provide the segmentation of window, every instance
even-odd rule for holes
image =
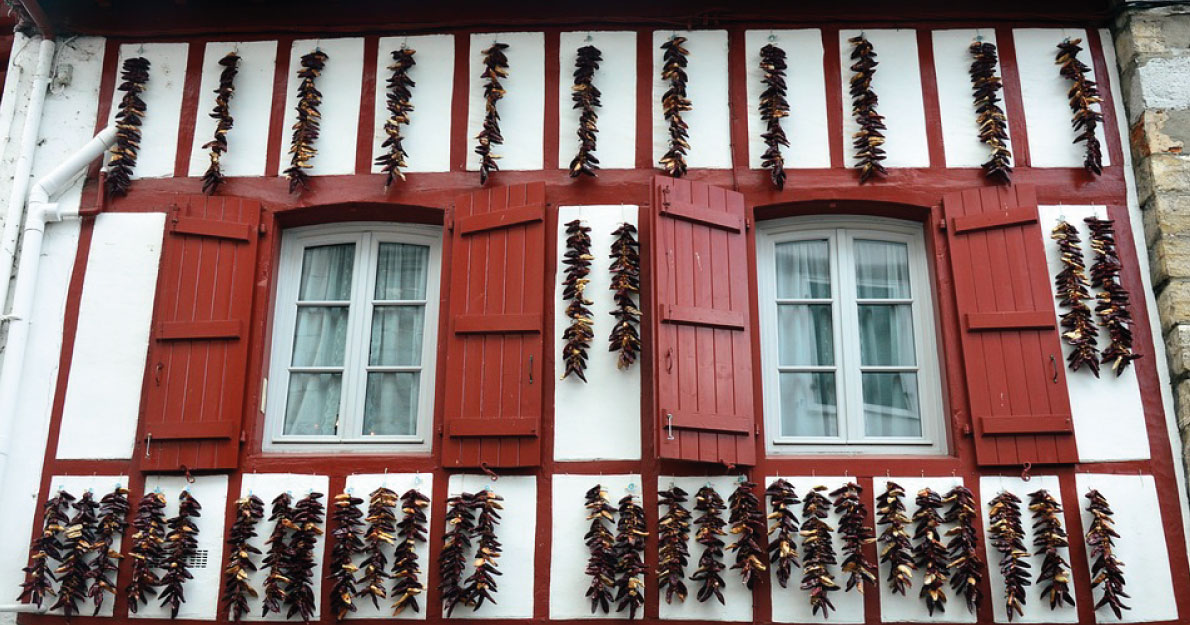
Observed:
[[[921,225],[892,219],[815,217],[786,219],[768,223],[758,233],[759,288],[765,411],[771,451],[790,453],[941,453],[944,449],[944,430],[941,419],[941,392],[934,335],[935,329]]]
[[[268,430],[264,448],[276,450],[312,449],[335,443],[350,443],[374,452],[377,448],[416,451],[428,450],[436,341],[441,229],[436,227],[373,223],[297,228],[283,234],[279,271],[266,421]]]

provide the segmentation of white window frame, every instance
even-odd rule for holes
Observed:
[[[947,453],[934,298],[923,228],[919,223],[881,217],[803,216],[764,221],[757,229],[758,296],[760,317],[763,394],[768,453],[775,454],[817,454],[850,455],[870,454],[939,455]],[[778,339],[775,248],[781,242],[829,239],[835,360],[838,437],[780,437],[781,408],[778,369]],[[858,317],[852,242],[856,239],[907,243],[909,254],[910,287],[922,434],[918,437],[868,437],[864,436]]]
[[[355,222],[293,228],[283,232],[273,315],[272,346],[266,389],[264,452],[298,452],[323,451],[373,453],[428,453],[431,448],[439,313],[442,227],[386,222]],[[426,296],[420,371],[416,434],[364,436],[352,432],[361,432],[367,380],[368,354],[379,243],[402,243],[428,246]],[[346,332],[347,338],[340,401],[340,421],[335,435],[287,435],[283,433],[301,273],[305,249],[309,247],[354,242],[356,251],[352,275],[350,307]]]

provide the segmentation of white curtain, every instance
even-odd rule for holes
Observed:
[[[363,429],[363,435],[408,435],[416,433],[419,393],[420,371],[368,372]],[[369,351],[369,366],[420,367],[425,318],[425,303],[376,305],[373,310]],[[374,296],[376,300],[415,302],[425,300],[429,250],[427,246],[393,243],[380,243]]]
[[[828,240],[807,240],[777,244],[776,249],[777,298],[781,299],[824,300],[819,304],[779,304],[777,312],[779,366],[786,367],[831,366],[835,365],[830,273],[830,249]],[[781,418],[781,436],[838,436],[835,373],[827,371],[785,371],[780,372]]]

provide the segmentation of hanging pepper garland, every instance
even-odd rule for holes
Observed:
[[[1075,603],[1070,591],[1070,565],[1059,551],[1068,547],[1068,536],[1063,526],[1062,517],[1063,509],[1056,499],[1044,488],[1030,494],[1030,507],[1034,520],[1033,526],[1035,535],[1033,544],[1037,549],[1034,555],[1044,555],[1043,563],[1037,577],[1037,583],[1043,586],[1041,593],[1053,610],[1065,604],[1073,607]]]
[[[209,116],[217,120],[213,138],[202,146],[209,151],[209,165],[203,177],[203,193],[210,195],[215,193],[225,180],[221,167],[221,158],[228,150],[227,135],[234,125],[234,119],[230,112],[230,101],[235,91],[234,82],[239,70],[240,57],[233,51],[224,56],[218,63],[222,68],[216,93],[215,105]]]
[[[1024,544],[1024,532],[1021,521],[1020,498],[1006,491],[1001,493],[991,501],[989,534],[993,546],[1001,555],[1000,569],[1005,585],[1005,610],[1010,621],[1017,615],[1023,616],[1026,597],[1026,586],[1031,585],[1028,559],[1030,554]]]
[[[343,620],[350,612],[356,612],[357,608],[353,600],[357,593],[357,578],[358,566],[354,564],[354,557],[358,554],[364,553],[366,548],[361,537],[363,532],[363,513],[360,507],[364,502],[347,491],[335,496],[331,516],[335,528],[330,532],[331,542],[331,558],[327,578],[331,580],[330,601],[330,610],[337,620]]]
[[[409,489],[401,497],[402,520],[397,524],[397,546],[394,554],[393,575],[394,582],[392,592],[394,598],[393,615],[400,615],[407,607],[414,612],[420,612],[417,596],[425,589],[420,579],[421,571],[416,551],[417,543],[425,543],[428,532],[426,510],[430,504],[429,498],[416,489]]]
[[[751,589],[760,573],[766,570],[765,557],[765,549],[761,546],[763,538],[767,532],[764,513],[762,504],[754,491],[756,484],[748,481],[739,483],[729,500],[731,533],[737,535],[737,540],[726,548],[735,551],[735,563],[730,568],[740,570],[741,578],[745,586]]]
[[[882,146],[885,140],[883,132],[886,128],[883,116],[876,111],[879,99],[872,87],[872,82],[878,63],[873,45],[862,35],[848,39],[853,48],[850,58],[854,61],[850,68],[853,74],[850,80],[849,92],[852,99],[852,114],[859,128],[853,136],[853,144],[860,183],[863,184],[875,175],[886,176],[888,172],[881,163],[886,157]]]
[[[128,554],[132,561],[130,579],[126,589],[128,609],[135,614],[140,605],[147,603],[149,599],[157,594],[156,588],[161,585],[161,580],[153,570],[160,568],[164,553],[164,544],[166,536],[166,522],[164,511],[166,503],[165,496],[158,492],[150,492],[145,495],[139,503],[132,525],[135,531]]]
[[[828,593],[840,590],[829,568],[837,562],[831,536],[832,529],[826,520],[831,509],[831,501],[825,496],[826,486],[816,486],[805,496],[803,507],[803,517],[801,533],[803,537],[802,549],[804,557],[803,574],[800,588],[809,592],[809,600],[813,616],[821,612],[824,618],[829,618],[829,612],[836,609]]]
[[[943,521],[940,511],[944,504],[940,495],[931,489],[927,488],[918,492],[916,500],[917,510],[913,517],[916,524],[914,538],[917,542],[914,552],[917,568],[923,572],[922,585],[919,593],[926,603],[928,613],[932,616],[935,611],[944,612],[946,600],[945,586],[948,579],[947,572],[948,561],[946,548],[942,541],[940,527]]]
[[[150,61],[143,57],[133,57],[124,60],[119,91],[124,92],[115,117],[116,129],[115,145],[111,148],[106,179],[106,192],[113,197],[126,195],[131,183],[131,177],[135,168],[141,140],[141,129],[146,112],[147,106],[141,95],[146,89],[150,76]]]
[[[592,614],[599,610],[608,615],[610,611],[615,583],[616,557],[614,551],[615,538],[608,526],[614,524],[614,517],[616,510],[609,502],[607,491],[599,483],[585,493],[585,507],[588,511],[587,518],[591,523],[584,538],[589,554],[585,573],[591,579],[586,595],[590,600]]]
[[[295,107],[297,118],[294,124],[290,148],[290,167],[284,171],[289,181],[289,193],[307,189],[309,176],[305,171],[312,167],[311,161],[315,158],[317,151],[315,144],[319,136],[321,115],[318,109],[322,102],[322,95],[316,87],[317,80],[330,57],[320,50],[316,50],[301,57],[301,68],[296,75],[301,79],[297,91],[297,103]]]
[[[659,522],[659,561],[657,574],[659,591],[664,589],[666,602],[671,604],[676,595],[679,602],[684,602],[688,594],[688,590],[684,582],[686,567],[689,561],[688,541],[690,530],[690,512],[684,505],[688,499],[688,493],[679,487],[672,485],[669,489],[658,493],[659,507],[667,510]]]
[[[999,104],[1001,99],[999,93],[1003,88],[1002,78],[995,73],[998,66],[998,57],[996,44],[976,40],[968,47],[973,60],[970,73],[980,141],[990,149],[990,159],[981,165],[986,177],[1006,184],[1010,182],[1012,172],[1006,114]]]
[[[449,498],[446,503],[448,509],[446,515],[447,530],[444,536],[443,545],[438,557],[439,567],[439,582],[438,587],[446,616],[450,616],[456,606],[463,602],[465,596],[463,590],[462,583],[471,544],[471,536],[475,526],[475,518],[476,496],[470,493],[462,493],[461,495]]]
[[[617,365],[618,369],[626,369],[632,366],[636,361],[641,349],[641,338],[637,327],[641,318],[641,312],[637,305],[636,298],[640,290],[640,258],[636,227],[624,221],[612,234],[615,239],[612,244],[610,257],[612,261],[610,268],[612,275],[610,288],[614,293],[615,309],[609,313],[615,318],[614,326],[609,336],[609,351],[618,352]]]
[[[415,64],[415,50],[403,46],[392,52],[393,63],[388,67],[391,73],[387,81],[386,104],[389,115],[384,124],[385,139],[380,148],[384,151],[373,160],[385,175],[385,188],[389,188],[398,177],[402,182],[406,179],[402,168],[406,167],[407,154],[403,146],[402,126],[409,123],[409,114],[415,109],[411,103],[412,91],[416,83],[409,77],[408,72]]]
[[[284,602],[288,607],[286,618],[290,619],[297,615],[307,624],[315,614],[316,599],[313,588],[313,573],[316,566],[314,552],[318,536],[324,532],[319,526],[323,523],[324,516],[323,493],[312,492],[294,504],[291,517],[293,529],[291,538],[282,559],[284,576],[288,581]]]
[[[662,97],[662,109],[669,131],[668,149],[659,162],[666,173],[675,178],[683,176],[687,170],[686,154],[690,147],[689,142],[688,125],[681,116],[684,112],[692,110],[692,104],[687,95],[688,77],[686,71],[689,53],[683,46],[687,38],[674,35],[660,46],[663,51],[663,64],[660,78],[667,83],[667,88]]]
[[[229,619],[239,622],[249,611],[248,597],[258,597],[258,592],[251,584],[248,577],[258,569],[252,558],[262,552],[251,544],[251,540],[257,536],[256,527],[264,515],[264,502],[254,494],[237,500],[234,505],[235,517],[228,536],[229,554],[228,563],[224,570],[224,588],[222,600],[227,607]]]
[[[593,45],[586,45],[577,50],[573,83],[571,96],[574,108],[580,111],[577,133],[579,144],[579,148],[569,167],[571,178],[583,175],[596,176],[596,172],[599,168],[599,161],[592,153],[596,150],[598,130],[597,126],[598,116],[596,109],[601,107],[601,91],[594,85],[593,78],[602,60],[601,51]]]
[[[1089,292],[1090,284],[1086,274],[1078,230],[1071,224],[1063,220],[1052,231],[1051,238],[1057,242],[1063,268],[1055,277],[1055,289],[1060,305],[1069,309],[1061,315],[1062,337],[1073,348],[1067,359],[1070,370],[1077,371],[1084,366],[1098,378],[1100,363],[1097,342],[1098,331],[1093,321],[1091,311],[1084,301],[1092,298]]]
[[[68,510],[75,498],[67,492],[60,490],[43,503],[43,528],[41,534],[33,540],[30,551],[30,564],[23,569],[26,575],[18,601],[31,603],[40,609],[46,596],[56,595],[52,584],[57,580],[50,561],[58,561],[62,559],[59,537],[69,522]]]
[[[1122,610],[1132,609],[1121,600],[1130,596],[1124,591],[1125,581],[1123,571],[1124,564],[1115,556],[1114,541],[1119,535],[1114,528],[1113,512],[1105,496],[1097,490],[1093,489],[1084,495],[1089,502],[1086,510],[1092,514],[1093,518],[1085,537],[1086,543],[1090,550],[1089,556],[1093,561],[1091,569],[1094,574],[1091,584],[1093,589],[1100,588],[1100,599],[1095,605],[1095,611],[1106,605],[1118,619],[1122,618]]]
[[[913,576],[916,567],[912,554],[912,540],[907,529],[910,522],[904,502],[905,492],[901,486],[889,480],[886,484],[886,490],[878,497],[877,504],[878,526],[886,526],[879,536],[879,541],[883,546],[880,552],[880,563],[888,563],[889,569],[887,580],[893,594],[907,595],[907,589],[911,588]]]
[[[726,535],[724,528],[726,524],[722,514],[726,506],[720,495],[708,484],[696,492],[694,510],[702,514],[693,521],[696,528],[695,539],[703,548],[698,563],[698,569],[690,576],[690,580],[701,582],[697,597],[699,602],[706,602],[712,597],[717,598],[721,604],[726,604],[722,590],[726,584],[721,572],[727,567],[723,562],[725,544],[722,537]]]
[[[166,540],[165,551],[162,567],[165,571],[161,581],[161,606],[169,608],[171,618],[176,619],[182,605],[185,601],[183,587],[186,581],[194,577],[189,570],[189,562],[197,552],[199,530],[194,520],[201,516],[201,505],[188,490],[183,490],[179,496],[177,515],[169,519],[167,523],[169,530]]]
[[[644,604],[645,576],[648,570],[644,561],[644,554],[648,533],[644,510],[636,501],[634,495],[628,494],[619,501],[618,506],[619,518],[614,546],[616,579],[615,580],[617,612],[628,611],[629,620],[633,620]]]
[[[1101,100],[1097,85],[1086,76],[1091,69],[1077,58],[1082,49],[1080,39],[1067,39],[1057,45],[1058,51],[1055,62],[1060,66],[1060,75],[1071,83],[1067,95],[1072,115],[1072,127],[1076,132],[1075,143],[1083,142],[1085,151],[1084,167],[1088,172],[1098,175],[1102,173],[1102,150],[1100,142],[1096,135],[1097,126],[1104,121],[1102,114],[1094,108]]]
[[[1139,355],[1133,352],[1132,317],[1129,291],[1120,283],[1121,266],[1115,241],[1114,221],[1091,216],[1085,219],[1090,231],[1090,246],[1095,255],[1090,272],[1091,284],[1098,289],[1096,311],[1100,320],[1100,325],[1107,329],[1110,345],[1102,352],[1102,362],[1110,365],[1117,376],[1121,375]]]
[[[75,512],[64,529],[62,542],[64,557],[56,570],[60,584],[56,601],[49,610],[62,610],[64,616],[68,619],[79,613],[79,604],[86,598],[86,581],[89,570],[87,558],[93,548],[97,526],[97,510],[99,505],[94,499],[93,492],[89,490],[73,505]]]
[[[290,550],[288,539],[289,530],[294,527],[292,519],[292,498],[288,493],[283,492],[272,501],[269,519],[274,525],[269,537],[266,541],[267,552],[262,562],[268,573],[263,583],[262,618],[271,612],[280,613],[282,602],[286,599],[288,579],[284,575],[285,553]]]
[[[562,335],[564,343],[562,356],[565,368],[561,378],[565,379],[573,374],[583,382],[587,381],[584,372],[587,365],[588,352],[593,335],[593,314],[589,308],[594,303],[585,297],[585,289],[588,284],[592,261],[590,229],[577,219],[566,223],[566,249],[563,262],[565,266],[562,298],[569,302],[565,312],[571,323]]]
[[[863,550],[865,545],[876,542],[875,530],[867,524],[868,510],[863,501],[863,487],[853,482],[849,482],[831,493],[834,498],[834,510],[840,515],[839,533],[842,538],[844,559],[841,568],[848,576],[845,591],[856,589],[862,594],[866,585],[875,585],[878,579],[876,565],[868,560]]]
[[[86,577],[92,581],[88,591],[94,607],[92,616],[97,616],[102,608],[107,593],[116,594],[116,579],[118,575],[118,562],[124,557],[114,546],[117,539],[122,537],[128,526],[127,520],[130,507],[127,495],[129,491],[121,486],[117,486],[114,490],[100,499],[98,525],[95,538],[92,544],[95,554]]]
[[[366,557],[361,566],[362,572],[356,597],[371,597],[374,607],[378,608],[380,599],[387,598],[388,560],[384,548],[395,543],[396,521],[395,509],[398,503],[398,494],[382,485],[369,495],[369,505],[366,519],[368,526],[364,538]]]
[[[495,531],[499,524],[503,498],[489,489],[475,494],[475,506],[479,511],[474,530],[477,552],[472,575],[466,580],[463,591],[465,603],[477,612],[485,602],[496,603],[494,596],[498,589],[494,576],[501,575],[496,562],[502,554],[502,548]]]
[[[506,94],[500,80],[508,76],[509,61],[504,51],[509,48],[508,44],[494,42],[491,46],[483,51],[485,68],[481,76],[486,82],[484,88],[485,112],[481,130],[476,137],[477,144],[473,151],[480,157],[479,173],[481,185],[486,183],[491,173],[500,170],[495,160],[500,157],[492,153],[492,145],[502,145],[504,141],[499,125],[498,103]]]
[[[978,554],[979,542],[976,530],[978,514],[973,493],[964,486],[956,486],[945,495],[943,500],[951,505],[945,516],[945,521],[955,525],[945,534],[951,538],[947,545],[950,559],[948,566],[952,571],[950,584],[955,593],[964,597],[968,608],[972,613],[976,612],[982,599],[981,583],[984,576],[984,563]]]
[[[770,512],[767,517],[772,523],[768,530],[769,541],[768,552],[773,574],[782,588],[786,588],[794,566],[801,566],[795,537],[799,536],[799,521],[795,507],[801,502],[793,486],[785,480],[778,478],[766,490],[766,495],[770,500]]]
[[[786,175],[781,147],[791,145],[781,124],[781,120],[789,115],[790,108],[786,97],[787,87],[785,78],[787,68],[786,51],[770,42],[760,50],[760,68],[763,74],[762,82],[764,88],[759,97],[759,110],[761,119],[765,124],[765,132],[761,135],[767,150],[761,155],[762,167],[770,170],[770,178],[775,188],[781,191],[784,187]]]

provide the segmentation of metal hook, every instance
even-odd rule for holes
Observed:
[[[1032,479],[1030,473],[1032,462],[1026,461],[1023,465],[1023,469],[1021,474],[1021,478],[1023,482],[1028,482]]]
[[[499,477],[489,466],[488,462],[483,462],[480,466],[481,470],[488,476],[492,482],[498,481]]]
[[[778,41],[776,36],[772,30],[771,29],[767,39],[770,42],[774,42]]]
[[[185,479],[188,484],[192,484],[196,481],[192,474],[187,466],[183,464],[181,468],[184,472]]]

